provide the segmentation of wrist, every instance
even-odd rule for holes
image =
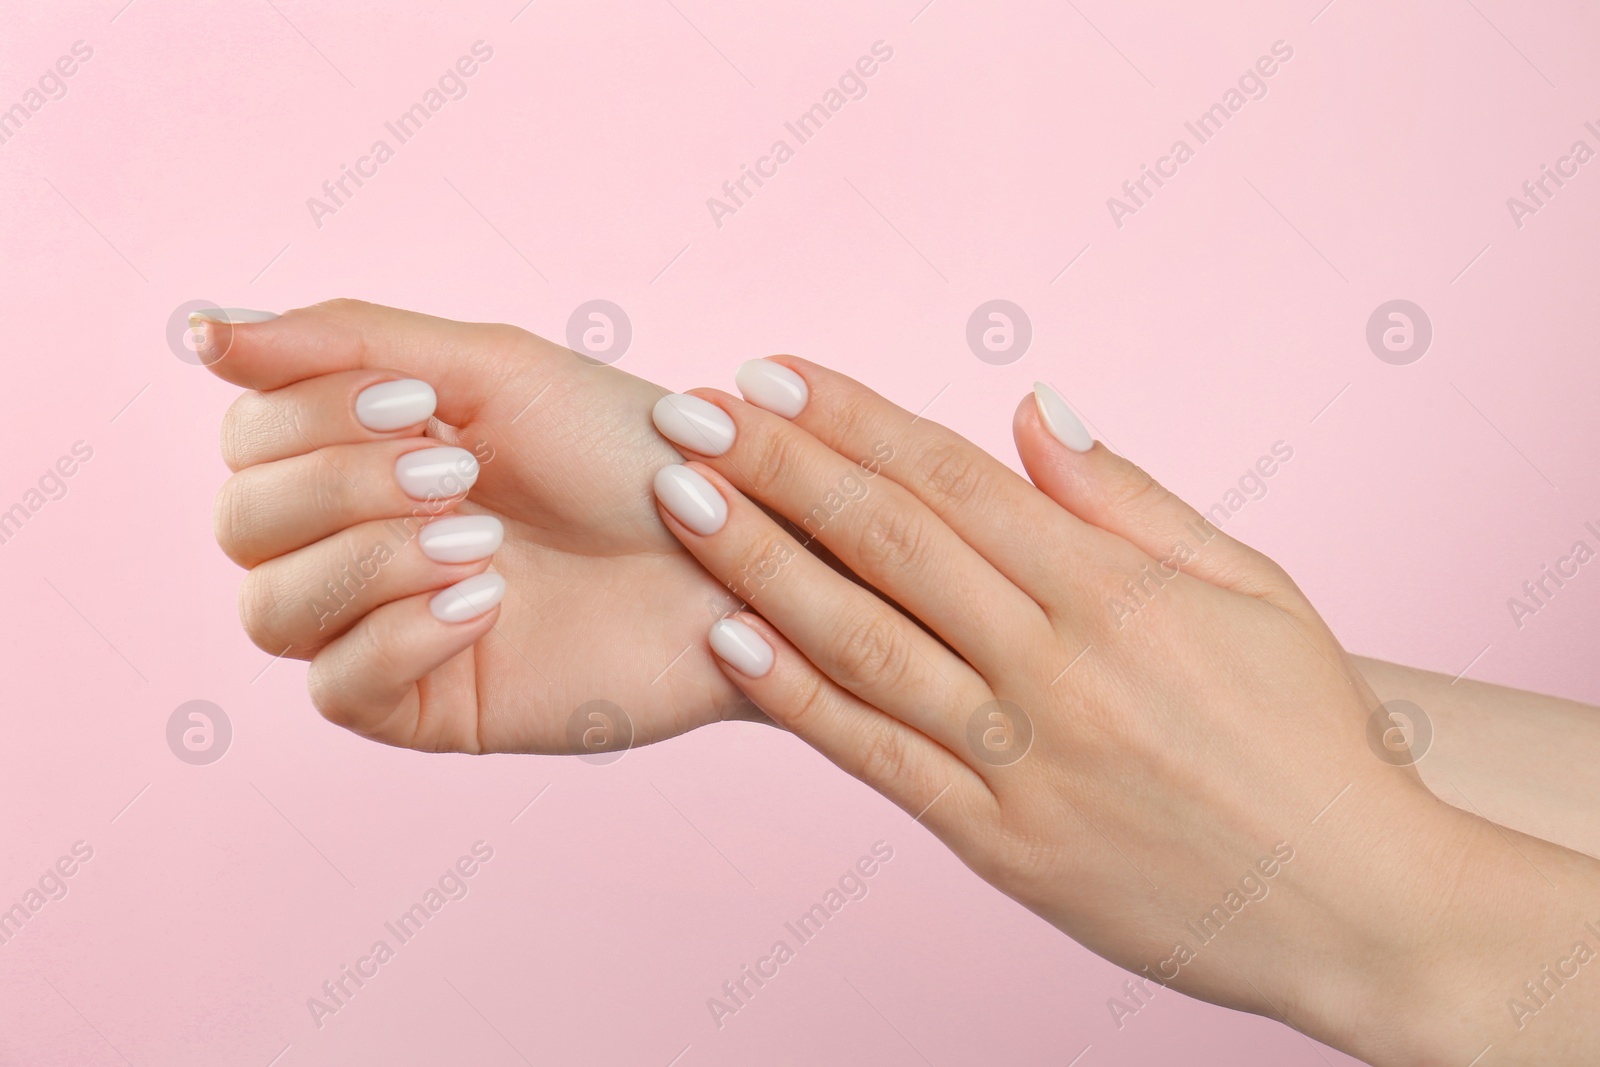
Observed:
[[[1600,956],[1600,934],[1585,931],[1586,920],[1600,931],[1600,864],[1567,849],[1508,830],[1426,795],[1389,822],[1395,832],[1373,845],[1374,863],[1353,873],[1340,890],[1351,903],[1337,914],[1333,965],[1308,976],[1307,1002],[1322,1006],[1307,1033],[1379,1067],[1464,1067],[1493,1047],[1495,1064],[1593,1063],[1592,1035],[1574,1034],[1578,1020],[1600,1002],[1600,958],[1593,964],[1593,991],[1575,984],[1556,986],[1544,968],[1569,960],[1579,939]]]
[[[1361,947],[1331,979],[1337,986],[1326,1000],[1339,1013],[1327,1019],[1330,1043],[1378,1067],[1460,1067],[1479,1054],[1483,1042],[1462,1056],[1459,1047],[1477,1040],[1459,1016],[1470,991],[1481,988],[1491,952],[1477,938],[1492,878],[1480,867],[1487,825],[1418,790],[1415,805],[1398,825],[1397,842],[1386,868],[1351,898],[1355,905],[1347,919],[1361,928],[1345,933],[1346,943]]]
[[[1277,950],[1251,984],[1266,1003],[1255,1009],[1377,1067],[1431,1067],[1439,1055],[1472,1038],[1448,1030],[1462,991],[1454,985],[1468,971],[1481,974],[1472,939],[1488,880],[1480,866],[1490,827],[1434,798],[1412,780],[1398,774],[1376,773],[1357,779],[1339,805],[1304,832],[1293,868],[1292,907],[1284,910]],[[1449,1064],[1462,1067],[1482,1049],[1483,1043]]]

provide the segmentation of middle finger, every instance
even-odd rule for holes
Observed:
[[[478,477],[479,464],[473,453],[459,447],[433,447],[435,442],[424,437],[328,447],[293,457],[248,467],[230,477],[218,494],[214,514],[218,542],[234,561],[249,567],[320,540],[338,530],[369,520],[413,516],[420,520],[444,512],[462,499]]]

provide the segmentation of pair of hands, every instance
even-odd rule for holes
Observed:
[[[1502,912],[1465,902],[1489,878],[1514,880],[1484,823],[1436,802],[1412,772],[1375,759],[1364,738],[1377,699],[1310,604],[1276,564],[1218,531],[1137,468],[1090,440],[1067,406],[1048,390],[1018,406],[1014,434],[1031,483],[947,429],[906,412],[846,377],[789,356],[747,364],[739,379],[749,401],[709,389],[664,398],[659,388],[510,327],[461,324],[342,300],[251,324],[206,323],[201,353],[215,373],[247,389],[224,422],[224,457],[235,472],[217,500],[217,538],[248,574],[240,605],[250,637],[267,652],[309,659],[312,699],[329,720],[385,743],[440,752],[582,752],[572,712],[595,698],[626,708],[637,745],[723,719],[769,717],[914,814],[983,877],[1087,946],[1157,985],[1273,1017],[1377,1062],[1424,1062],[1422,1048],[1475,1054],[1480,977],[1438,973],[1440,941]],[[436,411],[375,403],[368,388],[406,378],[434,387]],[[441,515],[458,524],[455,536],[427,537]]]

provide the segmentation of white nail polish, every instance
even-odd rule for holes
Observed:
[[[1043,382],[1035,382],[1034,389],[1036,404],[1041,418],[1047,430],[1061,443],[1075,452],[1088,452],[1093,446],[1094,440],[1078,417],[1060,394],[1051,386]]]
[[[495,553],[503,542],[504,528],[500,520],[488,515],[438,517],[422,527],[418,534],[418,545],[425,557],[439,563],[455,564],[474,562],[488,558]]]
[[[226,324],[245,324],[269,321],[280,317],[277,313],[266,311],[238,308],[203,308],[190,313],[190,323],[197,321]]]
[[[670,394],[661,398],[654,407],[652,415],[655,426],[670,441],[694,453],[711,456],[723,455],[735,441],[735,428],[731,418],[719,407],[703,399],[685,394]]]
[[[803,411],[809,398],[808,386],[802,377],[788,368],[767,359],[753,359],[742,364],[735,375],[735,382],[743,397],[753,405],[787,418],[794,418]]]
[[[360,391],[355,402],[355,413],[358,420],[367,429],[380,432],[396,430],[417,424],[429,418],[436,408],[437,398],[433,388],[427,382],[411,379],[402,379],[377,384]]]
[[[715,653],[736,670],[750,678],[763,678],[771,669],[774,662],[774,651],[756,631],[737,618],[726,618],[714,623],[709,632],[709,643]]]
[[[463,494],[474,484],[479,472],[479,463],[470,451],[456,447],[435,447],[408,452],[396,461],[395,475],[403,491],[412,498],[418,500],[436,500]]]
[[[694,532],[702,536],[709,536],[719,531],[727,521],[727,503],[714,486],[699,473],[683,465],[671,465],[660,469],[654,480],[654,489],[657,497],[669,513]]]
[[[429,602],[430,611],[438,620],[448,623],[458,623],[480,618],[500,602],[505,590],[505,579],[499,573],[487,572],[464,580],[436,594]]]

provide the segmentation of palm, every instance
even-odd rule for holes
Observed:
[[[616,745],[618,734],[568,728],[580,706],[599,700],[617,706],[631,723],[633,744],[650,743],[719,719],[757,715],[713,663],[704,643],[707,627],[738,601],[687,554],[659,521],[650,486],[657,469],[680,458],[652,427],[649,410],[663,390],[633,376],[582,360],[560,347],[532,337],[527,373],[514,374],[463,428],[440,427],[437,436],[476,448],[483,460],[481,475],[461,511],[493,513],[505,523],[505,541],[494,562],[508,584],[499,621],[488,636],[423,679],[418,688],[420,730],[443,733],[418,743],[456,747],[473,737],[483,752],[580,752],[604,742]]]

